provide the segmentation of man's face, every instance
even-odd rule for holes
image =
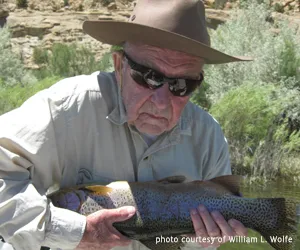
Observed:
[[[126,111],[127,111],[128,123],[135,126],[140,132],[152,135],[159,135],[166,131],[171,130],[177,123],[183,110],[189,99],[189,96],[179,97],[172,94],[169,90],[168,83],[157,89],[152,90],[139,85],[130,77],[131,69],[127,60],[119,54],[114,54],[114,60],[118,82],[122,81],[122,96]],[[131,44],[125,47],[125,51],[130,57],[134,61],[142,65],[158,71],[168,77],[189,78],[197,79],[202,69],[204,63],[202,59],[179,52],[145,45],[135,45]]]

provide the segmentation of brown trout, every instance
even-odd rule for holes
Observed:
[[[195,233],[190,215],[190,209],[195,208],[200,204],[205,205],[210,212],[215,210],[220,212],[226,220],[233,218],[239,220],[248,228],[258,231],[272,247],[278,250],[293,250],[296,237],[296,202],[282,198],[245,198],[240,196],[239,187],[241,177],[229,175],[215,178],[209,181],[200,181],[184,182],[184,177],[180,176],[169,177],[159,181],[135,182],[117,181],[106,186],[100,185],[91,185],[59,190],[49,196],[55,206],[72,210],[84,215],[88,215],[101,209],[110,209],[130,205],[136,207],[137,211],[135,215],[127,221],[114,223],[114,227],[130,239],[138,240],[152,250],[177,249],[183,245],[182,235]],[[177,237],[177,242],[156,244],[157,237],[172,237]],[[291,237],[293,241],[274,241],[275,237]]]

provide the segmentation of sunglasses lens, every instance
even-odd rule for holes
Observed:
[[[125,54],[128,62],[131,68],[130,74],[133,80],[139,85],[149,89],[156,89],[162,86],[163,84],[168,83],[170,92],[175,96],[181,97],[190,95],[196,88],[200,86],[204,78],[202,72],[200,75],[200,79],[196,80],[188,79],[171,79],[164,76],[152,70],[138,64],[134,62]]]
[[[152,89],[156,89],[162,86],[164,84],[160,82],[155,81],[157,80],[153,78],[155,77],[150,77],[149,75],[141,73],[141,72],[133,70],[131,70],[131,76],[134,81],[140,85],[146,88]]]
[[[169,89],[174,96],[179,96],[181,97],[190,95],[197,87],[201,85],[201,80],[192,80],[186,79],[188,80],[181,79],[180,79],[170,82],[169,83]],[[162,86],[163,85],[162,83],[158,83],[150,79],[146,81],[144,78],[143,74],[137,71],[133,70],[131,70],[131,76],[134,81],[141,86],[151,89],[156,89]]]
[[[146,88],[150,88],[149,87],[148,83],[144,80],[143,74],[137,71],[133,70],[132,69],[130,74],[133,80],[138,84]]]
[[[170,83],[169,88],[173,95],[177,96],[181,96],[181,97],[190,95],[201,83],[201,80],[198,80],[178,79],[175,84],[171,84]]]

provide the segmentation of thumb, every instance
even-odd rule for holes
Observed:
[[[118,208],[114,209],[111,209],[107,210],[106,218],[111,221],[114,222],[119,222],[124,221],[128,219],[134,215],[136,211],[135,207],[131,206],[125,206],[123,207]]]

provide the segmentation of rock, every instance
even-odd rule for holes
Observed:
[[[15,4],[16,0],[5,0],[8,11],[3,12],[3,5],[0,6],[0,13],[9,14],[7,18],[7,22],[12,31],[13,38],[11,40],[12,46],[15,51],[19,51],[24,57],[24,62],[28,68],[33,68],[37,66],[32,62],[32,55],[34,47],[39,47],[50,50],[54,43],[65,43],[70,44],[75,42],[89,47],[92,52],[95,53],[97,60],[110,49],[110,45],[101,43],[86,34],[82,30],[82,23],[86,20],[119,20],[126,21],[130,17],[131,11],[138,0],[115,0],[106,7],[103,7],[100,0],[68,0],[69,6],[64,8],[64,0],[28,0],[31,4],[28,8],[29,11],[22,9],[15,8]],[[207,20],[207,27],[216,29],[218,25],[225,23],[230,17],[230,10],[206,9]],[[278,12],[273,18],[275,23],[278,20],[288,18],[289,22],[300,25],[300,17],[283,15]],[[237,3],[231,0],[225,4],[225,8],[229,9],[231,6],[235,7]],[[214,4],[216,0],[205,0],[205,4]],[[297,6],[291,3],[290,6]],[[278,33],[278,30],[273,31]]]
[[[31,8],[29,12],[25,10],[19,10],[11,13],[8,19],[8,25],[12,32],[12,45],[14,49],[22,54],[27,68],[35,68],[36,66],[32,60],[32,55],[34,47],[39,47],[43,49],[51,49],[54,43],[65,43],[70,44],[74,42],[90,47],[92,52],[95,53],[97,60],[110,49],[110,45],[104,44],[101,43],[89,36],[82,31],[82,23],[86,20],[119,20],[126,21],[130,16],[130,11],[127,10],[113,11],[105,9],[98,9],[90,13],[70,12],[66,10],[64,14],[52,12],[52,10],[46,11],[47,6],[41,4],[37,7],[43,9],[43,11],[36,11]],[[229,16],[225,11],[218,10],[207,11],[208,20],[212,26],[216,27],[217,23],[223,23],[225,18]],[[216,17],[218,21],[213,21]],[[80,0],[76,3],[80,4]]]
[[[107,6],[108,11],[109,10],[116,10],[117,8],[117,6],[115,2],[113,2],[111,3]]]
[[[84,5],[84,1],[80,0],[69,0],[69,8],[76,11],[84,11],[82,10],[87,9],[91,6],[86,6]]]
[[[14,12],[16,8],[16,4],[12,3],[9,3],[8,6],[8,8],[10,12]]]
[[[229,16],[229,11],[221,10],[207,9],[206,11],[206,15],[207,27],[208,27],[212,29],[216,29],[218,26],[219,25],[224,23],[229,19],[230,15]]]
[[[36,16],[26,20],[26,22],[22,17],[21,19],[11,16],[10,16],[8,20],[8,26],[12,31],[12,38],[28,36],[26,35],[40,37],[46,34],[51,33],[51,29],[55,26],[55,23],[49,22],[47,22],[43,16]]]
[[[227,2],[224,7],[225,10],[229,10],[233,8],[233,6],[231,2]]]
[[[9,15],[9,10],[7,5],[3,4],[0,6],[0,18],[2,17],[6,17],[5,18]]]
[[[131,13],[128,11],[119,11],[118,14],[123,17],[127,19],[126,20],[131,16]]]
[[[215,0],[205,0],[204,3],[207,8],[214,8],[214,6]]]
[[[114,18],[110,17],[104,15],[100,15],[99,17],[98,15],[98,20],[114,20],[112,19]]]
[[[223,9],[227,1],[228,0],[215,0],[214,3],[214,8],[219,9]]]

